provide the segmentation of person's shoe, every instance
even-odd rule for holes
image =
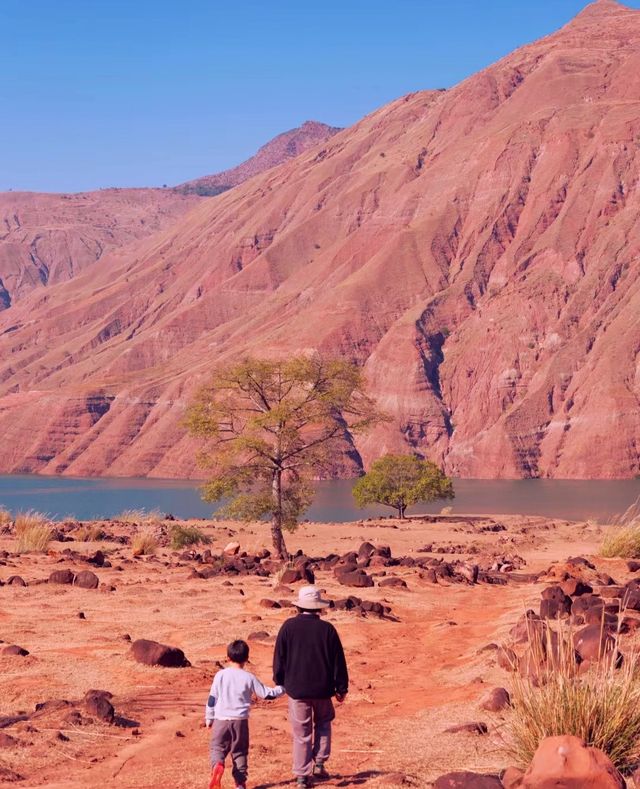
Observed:
[[[210,781],[209,785],[209,789],[221,789],[221,782],[224,771],[224,763],[219,762],[214,765],[212,769]]]
[[[313,769],[313,778],[320,781],[329,780],[330,776],[323,762],[316,762]]]
[[[312,786],[309,780],[308,777],[304,776],[298,776],[296,781],[296,785],[297,789],[301,789],[304,788]]]

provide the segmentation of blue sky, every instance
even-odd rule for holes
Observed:
[[[270,0],[0,0],[0,105],[4,113],[0,129],[0,190],[73,191],[111,186],[169,185],[238,164],[274,135],[312,118],[343,127],[402,94],[415,90],[450,86],[516,48],[563,25],[586,4],[581,0]],[[640,0],[627,3],[639,8]]]

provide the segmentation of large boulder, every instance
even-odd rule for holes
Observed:
[[[132,654],[135,660],[140,663],[151,666],[173,667],[174,668],[191,666],[190,662],[186,658],[184,653],[180,648],[168,646],[152,640],[140,639],[133,642],[131,649]]]
[[[581,739],[574,736],[565,735],[544,739],[539,746],[527,771],[521,776],[514,772],[513,777],[504,782],[505,789],[625,789],[626,783],[605,753],[597,749],[587,747]]]

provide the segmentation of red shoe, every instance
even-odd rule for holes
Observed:
[[[221,789],[221,782],[224,771],[224,763],[219,762],[214,765],[212,769],[210,782],[209,785],[209,789]]]

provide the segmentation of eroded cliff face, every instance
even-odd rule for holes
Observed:
[[[605,0],[589,7],[560,32],[524,48],[446,92],[424,92],[401,98],[304,154],[192,209],[175,227],[139,244],[135,254],[111,253],[91,272],[0,312],[0,429],[5,439],[0,468],[51,473],[186,476],[196,473],[193,448],[179,424],[186,402],[216,361],[252,354],[282,354],[312,348],[352,358],[364,366],[373,393],[395,419],[359,441],[356,448],[364,464],[385,451],[414,449],[439,461],[454,475],[483,477],[622,477],[639,472],[640,408],[640,290],[639,265],[640,13]]]

